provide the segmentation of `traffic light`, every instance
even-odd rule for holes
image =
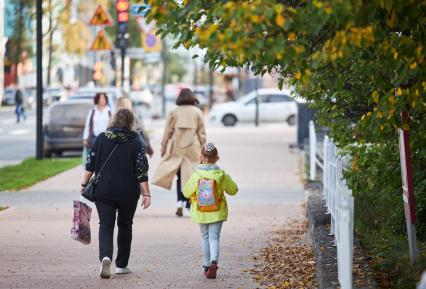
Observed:
[[[129,8],[129,4],[128,0],[117,0],[116,4],[117,16],[117,21],[120,22],[128,22],[129,16],[129,11],[128,13]]]
[[[117,20],[118,24],[117,29],[117,42],[116,44],[118,48],[122,49],[126,49],[126,48],[128,44],[128,37],[127,33],[128,29],[129,11],[129,1],[127,0],[117,0],[115,5],[117,13]]]

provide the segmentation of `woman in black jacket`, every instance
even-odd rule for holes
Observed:
[[[118,215],[117,221],[118,231],[117,244],[118,248],[115,274],[124,274],[132,272],[127,268],[131,248],[133,219],[136,209],[139,196],[142,195],[142,205],[144,209],[148,208],[151,202],[150,192],[148,182],[148,163],[143,145],[137,137],[136,132],[132,131],[134,120],[133,113],[126,109],[121,109],[115,115],[109,128],[98,136],[87,157],[86,170],[84,174],[81,191],[84,189],[93,173],[97,174],[113,149],[117,145],[104,169],[94,192],[96,206],[100,220],[99,235],[99,258],[101,262],[100,278],[110,278],[110,268],[113,252],[113,235],[117,211]]]

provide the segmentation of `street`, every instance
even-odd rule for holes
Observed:
[[[7,107],[2,107],[0,110],[0,167],[9,164],[16,164],[28,157],[35,155],[35,110],[27,111],[27,120],[20,123],[16,123],[16,116],[14,112],[14,107],[11,106]]]
[[[92,244],[86,246],[70,239],[72,212],[72,201],[79,198],[78,189],[83,169],[78,167],[20,192],[4,192],[0,194],[0,204],[8,204],[11,208],[0,213],[0,225],[2,232],[0,243],[0,256],[3,268],[0,274],[0,288],[215,288],[258,288],[247,271],[253,266],[253,257],[259,249],[265,247],[273,232],[291,220],[304,218],[304,210],[301,205],[305,196],[301,181],[299,154],[291,152],[287,145],[295,141],[295,129],[278,123],[257,128],[250,126],[238,126],[233,128],[207,127],[208,140],[216,143],[221,158],[218,164],[234,178],[239,186],[239,193],[234,197],[228,197],[230,211],[229,220],[224,224],[221,240],[221,255],[219,263],[218,280],[208,280],[202,275],[201,260],[201,238],[198,226],[186,218],[179,218],[174,215],[176,195],[174,189],[170,192],[152,186],[152,207],[145,211],[138,209],[134,222],[132,252],[129,265],[134,273],[126,276],[113,276],[111,280],[101,280],[98,275],[99,265],[97,254],[98,246],[96,209],[92,214]],[[162,129],[153,129],[152,141],[156,152],[150,161],[151,175],[159,161],[159,145]]]

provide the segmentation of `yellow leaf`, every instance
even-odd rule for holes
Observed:
[[[305,69],[305,75],[309,77],[310,77],[312,73],[311,72],[309,69]]]
[[[285,24],[285,18],[280,14],[279,14],[275,17],[275,21],[276,25],[281,27],[282,26]]]
[[[382,125],[380,125],[380,130],[384,130],[384,126]]]
[[[318,7],[318,9],[322,8],[323,4],[322,2],[318,1],[317,0],[314,4],[317,9]]]
[[[394,56],[393,54],[395,60],[396,60],[398,56],[398,52],[394,52]]]
[[[373,114],[370,112],[369,112],[367,113],[367,117],[369,117]]]
[[[395,98],[392,94],[389,98],[389,101],[393,106],[395,102]]]
[[[327,6],[324,10],[326,14],[331,14],[332,10],[333,9],[329,6]]]
[[[290,286],[289,282],[287,281],[286,281],[282,283],[282,286],[285,287],[285,288]]]
[[[301,76],[301,72],[297,72],[294,77],[296,78],[294,79],[300,80]]]
[[[383,112],[379,112],[381,111],[377,112],[377,118],[379,118],[379,119],[383,117]]]
[[[252,22],[256,23],[260,23],[261,21],[261,17],[258,15],[252,15],[250,18]]]
[[[397,90],[397,96],[401,96],[402,94],[402,90],[403,89],[399,88]]]
[[[290,32],[288,35],[288,40],[290,41],[294,41],[296,38],[296,34],[294,32]]]
[[[366,114],[362,115],[361,120],[363,121],[365,119],[366,115],[364,115]]]
[[[373,91],[372,96],[373,98],[373,102],[377,104],[379,101],[379,95],[377,91]]]
[[[402,126],[402,129],[405,130],[409,130],[409,125],[406,123],[405,122]]]
[[[410,66],[410,67],[413,71],[417,66],[417,63],[415,62],[413,62]]]

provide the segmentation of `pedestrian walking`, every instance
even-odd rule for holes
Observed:
[[[196,223],[198,223],[201,231],[202,239],[203,264],[205,276],[210,279],[216,278],[216,273],[218,268],[220,235],[223,222],[227,220],[228,216],[228,209],[225,192],[230,195],[235,195],[238,191],[237,185],[229,175],[216,164],[219,158],[217,149],[213,143],[208,143],[202,148],[200,158],[201,162],[186,184],[183,193],[185,197],[191,200],[191,219]]]
[[[126,274],[131,272],[128,266],[131,248],[133,220],[139,197],[143,197],[142,202],[143,210],[151,205],[151,197],[148,182],[148,163],[144,148],[132,128],[134,124],[133,113],[126,109],[121,109],[114,116],[109,128],[104,132],[99,134],[90,150],[82,183],[81,191],[82,193],[93,173],[99,179],[94,192],[95,205],[100,219],[99,236],[99,259],[101,263],[100,278],[109,278],[111,261],[113,256],[113,241],[115,222],[117,213],[117,226],[118,226],[116,267],[115,274]],[[97,175],[108,158],[109,160],[103,169],[101,176]]]
[[[83,142],[84,146],[83,153],[83,164],[84,166],[86,161],[88,152],[93,145],[98,135],[106,130],[111,117],[111,110],[109,106],[108,98],[106,93],[100,92],[102,93],[96,93],[93,100],[94,102],[94,106],[88,113],[86,119],[85,126],[83,134]]]
[[[15,98],[15,105],[16,103],[15,113],[17,117],[17,123],[20,123],[21,117],[25,120],[24,121],[26,120],[26,115],[24,105],[24,97],[21,89],[17,88],[19,89],[16,89]]]
[[[182,190],[182,186],[186,183],[194,169],[193,169],[199,162],[199,158],[201,147],[205,144],[206,136],[202,111],[196,106],[197,100],[190,89],[185,88],[181,90],[176,101],[177,107],[169,113],[161,144],[161,154],[162,158],[153,178],[153,184],[164,188],[170,190],[175,174],[177,177],[177,205],[176,216],[189,216],[190,203],[183,195]]]
[[[126,97],[122,97],[117,100],[116,107],[117,111],[121,109],[127,109],[133,112],[134,118],[135,120],[133,130],[137,132],[138,135],[137,135],[141,142],[143,143],[145,150],[149,156],[151,158],[154,152],[149,139],[149,136],[144,127],[142,119],[138,118],[137,114],[133,108],[132,103],[130,99]]]

